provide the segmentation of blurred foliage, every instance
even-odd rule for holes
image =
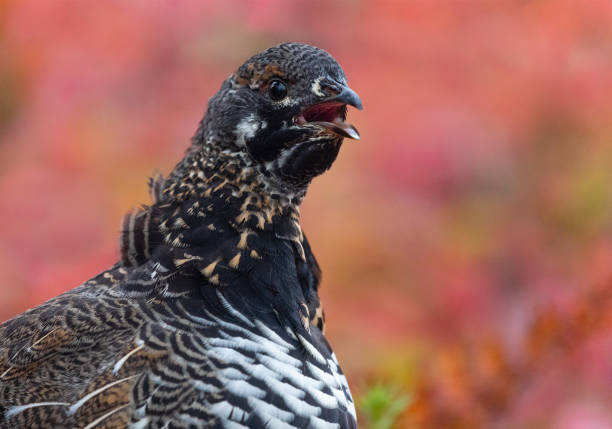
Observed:
[[[348,114],[363,136],[360,142],[346,142],[332,170],[314,181],[301,211],[303,225],[323,270],[322,296],[327,318],[327,333],[357,398],[367,398],[360,415],[384,416],[402,403],[385,384],[369,392],[365,387],[388,379],[410,398],[393,428],[606,428],[612,420],[612,300],[612,3],[607,1],[547,0],[452,1],[262,0],[124,2],[5,0],[0,3],[0,319],[6,319],[76,285],[112,264],[117,258],[117,237],[122,214],[147,200],[146,179],[156,168],[167,174],[181,157],[209,99],[228,75],[251,54],[281,41],[300,40],[326,48],[338,59],[366,108]]]
[[[397,419],[398,415],[405,410],[409,402],[408,396],[399,394],[397,388],[381,384],[377,384],[371,388],[362,396],[358,402],[358,408],[366,421],[360,423],[364,428],[375,429],[391,429]]]

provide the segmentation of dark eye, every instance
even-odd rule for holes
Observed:
[[[276,101],[279,101],[283,99],[287,96],[287,89],[286,84],[279,80],[273,80],[269,86],[269,93],[271,98]]]

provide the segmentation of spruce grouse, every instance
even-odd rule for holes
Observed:
[[[149,181],[153,203],[125,216],[120,242],[121,260],[114,266],[83,284],[0,325],[0,427],[5,428],[204,428],[356,428],[355,407],[345,378],[323,333],[324,317],[318,294],[320,270],[299,222],[299,206],[312,179],[329,169],[337,156],[344,137],[358,139],[356,128],[345,122],[347,105],[362,109],[358,95],[348,87],[342,68],[327,52],[315,47],[297,43],[282,43],[252,57],[224,82],[211,101],[185,156],[168,177],[155,176]]]

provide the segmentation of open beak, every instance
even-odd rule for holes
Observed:
[[[359,140],[360,136],[358,131],[352,124],[345,122],[346,116],[346,106],[350,105],[360,110],[363,108],[360,97],[353,90],[346,86],[343,86],[339,93],[305,109],[302,113],[294,118],[294,122],[298,125],[310,124],[319,126],[331,132],[340,136],[352,139]]]

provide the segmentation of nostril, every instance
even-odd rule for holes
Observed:
[[[338,95],[342,91],[335,86],[327,85],[324,84],[323,86],[322,84],[323,90],[327,96],[328,97],[333,97]]]

